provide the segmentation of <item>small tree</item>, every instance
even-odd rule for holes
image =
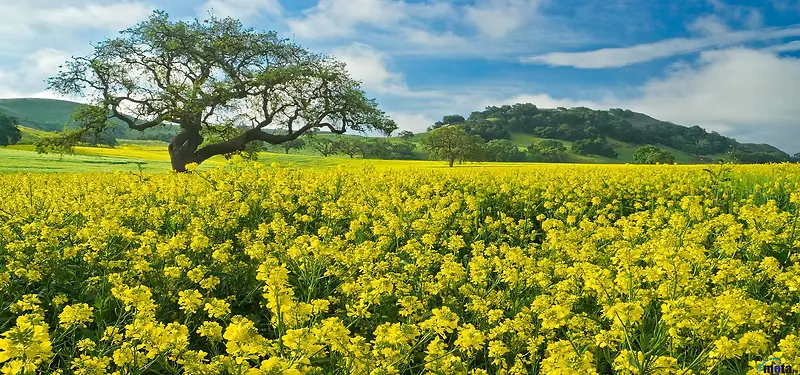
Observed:
[[[334,141],[334,148],[337,153],[341,153],[347,155],[351,158],[358,154],[362,154],[364,146],[364,142],[359,138],[342,138],[340,137]]]
[[[421,142],[429,151],[433,157],[440,158],[446,160],[451,168],[456,160],[475,160],[475,157],[469,153],[474,152],[481,148],[482,142],[480,137],[467,134],[461,126],[449,125],[433,130],[424,137]]]
[[[19,124],[18,120],[15,117],[9,116],[0,111],[0,146],[5,146],[17,143],[21,140],[22,134],[18,126]]]
[[[344,64],[328,57],[312,53],[273,32],[257,32],[230,18],[174,22],[164,11],[155,11],[148,20],[121,32],[119,37],[97,43],[90,55],[73,58],[64,64],[60,72],[49,80],[49,88],[63,95],[83,95],[134,130],[142,131],[164,124],[176,124],[181,132],[173,138],[168,148],[173,170],[185,172],[187,163],[201,163],[216,155],[224,155],[243,150],[248,143],[256,141],[277,144],[293,140],[313,129],[326,128],[337,135],[353,129],[358,131],[376,129],[388,135],[397,127],[360,88],[360,83],[349,77]],[[239,134],[213,143],[206,142],[203,129],[217,126],[236,127],[244,129]],[[281,131],[265,131],[272,128]]]
[[[327,157],[336,153],[337,152],[335,140],[325,137],[313,137],[308,141],[308,145],[313,149],[321,154],[322,156]]]
[[[485,145],[485,150],[487,161],[504,162],[508,162],[523,161],[525,158],[525,154],[519,150],[517,146],[508,140],[502,139],[497,139],[489,141]]]
[[[563,143],[556,140],[542,140],[529,146],[528,147],[528,153],[531,161],[540,162],[562,162],[567,160],[567,150]]]
[[[299,138],[297,139],[281,143],[279,146],[285,150],[285,154],[289,154],[290,149],[301,149],[305,148],[306,144],[304,140]]]
[[[404,130],[400,132],[399,135],[404,141],[409,142],[413,139],[414,135],[414,133],[410,131],[406,130]]]
[[[652,145],[645,145],[638,148],[634,153],[633,158],[635,163],[642,164],[654,164],[658,163],[665,164],[671,164],[675,162],[674,156],[670,153]]]

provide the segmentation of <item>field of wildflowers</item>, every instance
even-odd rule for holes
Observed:
[[[796,165],[729,166],[592,166],[537,165],[529,167],[437,170],[346,167],[317,170],[254,164],[183,174],[82,173],[49,175],[12,174],[0,177],[0,366],[5,374],[493,374],[755,374],[762,359],[776,357],[785,364],[800,365],[800,167]]]

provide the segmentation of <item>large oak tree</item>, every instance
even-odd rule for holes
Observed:
[[[64,95],[84,95],[95,105],[105,109],[132,129],[140,131],[165,124],[180,127],[180,132],[168,145],[173,169],[184,172],[188,163],[201,163],[213,156],[229,154],[241,150],[250,142],[257,141],[278,144],[296,139],[305,132],[322,128],[340,134],[348,130],[378,130],[390,135],[397,127],[360,88],[360,83],[348,75],[343,64],[329,57],[312,53],[271,32],[259,32],[243,27],[239,21],[230,18],[188,22],[172,22],[164,11],[156,11],[148,20],[121,32],[119,37],[97,43],[90,55],[70,59],[49,82],[49,87]],[[224,133],[238,135],[213,142],[204,139],[203,134],[218,131],[221,127],[236,128],[242,131]]]

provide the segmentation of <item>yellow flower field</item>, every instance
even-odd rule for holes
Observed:
[[[255,163],[184,174],[81,173],[49,175],[8,174],[0,176],[0,361],[3,374],[616,374],[756,374],[765,365],[800,366],[800,165],[723,166],[537,165],[522,167],[428,169],[346,166],[323,169],[289,168]]]

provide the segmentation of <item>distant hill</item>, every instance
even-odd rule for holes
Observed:
[[[716,161],[725,156],[743,162],[775,162],[790,161],[790,155],[771,145],[742,143],[713,131],[709,132],[699,126],[689,127],[659,120],[644,114],[622,109],[598,110],[583,107],[567,108],[540,108],[530,103],[519,103],[513,105],[491,106],[482,111],[474,111],[466,118],[460,115],[448,115],[428,129],[430,130],[449,124],[461,124],[469,133],[481,136],[484,140],[503,139],[510,140],[519,146],[528,147],[532,142],[521,144],[518,140],[528,138],[533,142],[544,139],[558,140],[565,144],[579,161],[587,159],[599,159],[604,161],[628,162],[637,147],[648,144],[655,145],[670,152],[681,162],[703,162]]]
[[[33,129],[48,132],[55,132],[62,131],[66,125],[72,125],[71,116],[80,103],[62,100],[31,98],[18,98],[16,99],[0,99],[0,110],[18,119],[21,125]],[[118,119],[111,120],[118,125],[111,131],[114,137],[120,139],[159,140],[169,141],[178,131],[167,125],[148,129],[143,132],[132,130]]]

